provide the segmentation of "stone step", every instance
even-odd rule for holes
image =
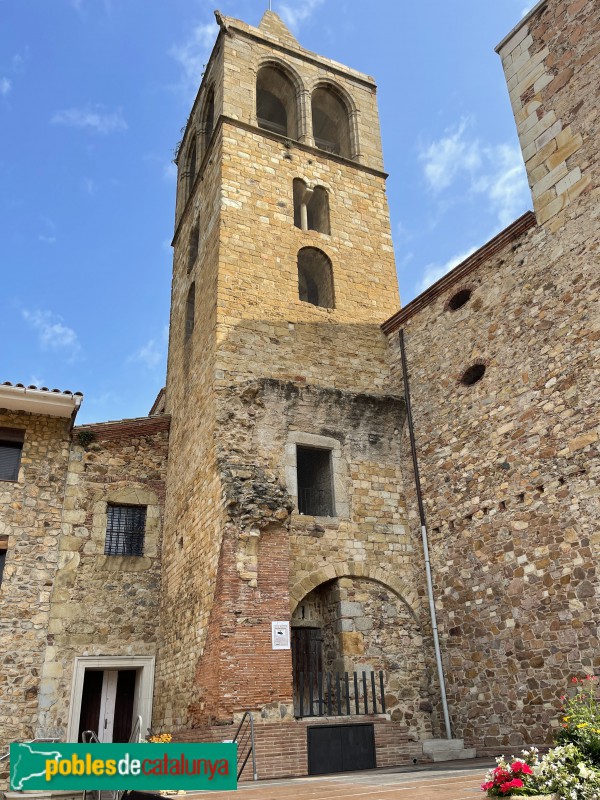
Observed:
[[[82,800],[83,792],[79,791],[41,791],[8,791],[0,792],[0,797],[4,800]]]
[[[476,757],[476,752],[475,748],[464,748],[464,740],[460,739],[431,739],[422,742],[424,755],[428,756],[435,762],[447,761],[463,759],[470,759]]]

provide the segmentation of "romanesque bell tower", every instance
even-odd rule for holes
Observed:
[[[232,720],[249,708],[267,719],[294,720],[295,679],[290,651],[272,649],[271,622],[290,621],[297,654],[311,635],[321,643],[314,668],[349,669],[356,660],[373,669],[380,666],[364,620],[365,608],[387,593],[403,624],[408,663],[423,671],[418,645],[418,611],[410,577],[409,544],[404,523],[397,435],[404,409],[390,390],[386,343],[379,326],[399,305],[382,159],[375,83],[370,77],[303,49],[276,14],[267,10],[258,28],[216,13],[219,33],[179,149],[167,401],[172,420],[164,551],[162,650],[158,670],[156,722],[176,732]]]

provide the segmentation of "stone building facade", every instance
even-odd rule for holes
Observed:
[[[108,725],[107,738],[117,739],[139,714],[147,726],[192,742],[231,738],[245,710],[256,716],[259,771],[262,777],[313,772],[309,744],[367,723],[378,767],[428,758],[426,742],[447,734],[426,586],[422,528],[427,531],[448,713],[453,735],[483,753],[549,740],[568,678],[597,668],[598,436],[598,115],[597,104],[599,8],[593,0],[541,0],[499,46],[536,211],[530,211],[400,311],[385,189],[374,82],[370,77],[304,50],[272,11],[255,28],[217,13],[219,33],[179,150],[170,334],[167,382],[148,418],[72,427],[78,397],[22,387],[0,387],[0,444],[21,449],[19,474],[1,483],[0,551],[5,562],[0,591],[0,743],[37,736],[77,739],[84,727]],[[272,623],[290,625],[291,650],[274,648]],[[379,706],[357,704],[363,674]],[[322,693],[325,713],[306,712],[311,692]],[[403,375],[400,331],[408,370]],[[413,415],[407,416],[406,377]]]

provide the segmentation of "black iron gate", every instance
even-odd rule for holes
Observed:
[[[351,724],[353,725],[312,726],[307,729],[308,743],[308,774],[313,775],[371,769],[376,767],[374,728],[373,724]]]

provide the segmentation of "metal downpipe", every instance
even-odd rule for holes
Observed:
[[[400,329],[399,336],[407,418],[408,424],[417,498],[420,518],[422,542],[425,565],[427,589],[432,630],[435,655],[447,739],[452,739],[452,734],[447,701],[444,672],[441,657],[431,571],[425,513],[422,496],[412,416],[406,354],[403,329]]]

